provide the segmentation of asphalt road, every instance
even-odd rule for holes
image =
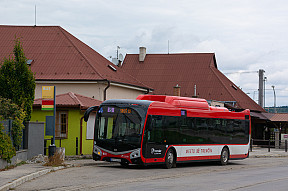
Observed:
[[[107,164],[97,165],[92,161],[84,166],[65,169],[54,172],[25,183],[14,189],[17,190],[69,190],[142,190],[194,190],[201,191],[212,190],[216,191],[225,190],[234,190],[241,191],[248,190],[259,191],[267,190],[271,191],[274,190],[281,191],[288,190],[288,158],[253,158],[237,161],[231,161],[229,165],[225,166],[221,166],[216,163],[193,163],[178,165],[177,168],[165,169],[160,166],[151,166],[146,168],[133,165],[128,168],[123,168],[118,164]]]

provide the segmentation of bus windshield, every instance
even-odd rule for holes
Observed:
[[[133,106],[133,107],[126,105],[119,106],[113,105],[105,106],[100,107],[97,113],[96,121],[95,126],[96,127],[95,132],[95,140],[99,142],[103,148],[109,149],[112,145],[115,150],[115,146],[121,146],[123,150],[129,149],[139,148],[141,143],[142,132],[146,115],[146,111],[140,106]],[[125,146],[126,144],[126,149],[122,147]]]

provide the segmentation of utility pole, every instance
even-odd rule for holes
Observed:
[[[274,113],[276,113],[276,99],[275,86],[273,84],[272,86],[274,94]]]
[[[263,97],[264,82],[264,72],[266,72],[262,69],[259,69],[259,90],[258,99],[258,103],[262,108],[263,106],[263,99],[264,95]]]

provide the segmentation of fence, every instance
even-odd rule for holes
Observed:
[[[287,151],[288,144],[286,139],[285,141],[283,140],[277,140],[279,141],[273,140],[267,140],[255,139],[251,139],[250,148],[251,152],[253,150],[253,146],[258,146],[263,148],[267,148],[269,153],[271,150],[271,148],[279,149],[283,149],[286,153]]]
[[[12,131],[13,121],[14,120],[8,119],[10,120],[6,120],[0,121],[1,125],[2,123],[4,127],[4,131],[9,137],[10,135],[10,138],[12,142],[13,145]],[[22,137],[22,141],[20,146],[15,149],[18,151],[22,149],[27,149],[27,134],[26,129],[27,128],[23,129]]]

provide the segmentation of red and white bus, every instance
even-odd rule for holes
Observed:
[[[139,95],[136,100],[117,99],[104,101],[98,108],[95,123],[94,136],[93,159],[98,160],[114,162],[119,162],[122,166],[126,166],[130,164],[140,164],[144,165],[157,164],[163,164],[167,168],[176,167],[176,163],[199,161],[218,161],[223,165],[227,164],[228,160],[237,159],[246,159],[249,155],[249,150],[251,129],[250,124],[250,111],[246,110],[239,112],[230,111],[226,108],[209,106],[206,100],[202,99],[173,96],[151,95]],[[85,120],[87,120],[90,112],[93,110],[93,106],[85,112]]]

